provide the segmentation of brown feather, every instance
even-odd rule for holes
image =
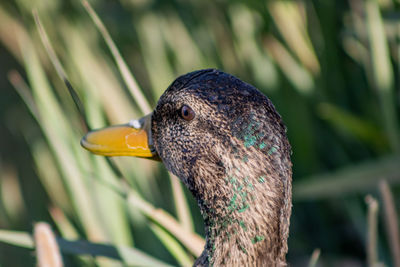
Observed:
[[[287,242],[291,209],[291,163],[290,158],[291,148],[286,136],[286,128],[270,100],[254,87],[226,73],[211,68],[186,74],[176,79],[161,97],[152,117],[152,136],[155,147],[160,157],[168,169],[180,178],[196,198],[205,222],[206,244],[203,253],[195,262],[195,266],[279,266],[286,265]],[[195,117],[188,122],[180,116],[180,109],[185,104],[195,112]]]

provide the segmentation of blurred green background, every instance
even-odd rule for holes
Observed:
[[[399,206],[400,156],[399,112],[400,2],[393,0],[305,1],[246,1],[122,0],[118,1],[94,0],[90,2],[107,29],[140,87],[129,86],[129,77],[117,63],[102,35],[80,1],[44,0],[1,0],[0,8],[0,229],[31,233],[34,222],[45,221],[51,224],[56,234],[70,240],[81,239],[135,248],[168,264],[185,265],[192,263],[196,253],[184,236],[179,236],[179,230],[204,235],[202,220],[194,200],[175,178],[169,176],[162,164],[131,158],[112,159],[127,180],[121,180],[104,158],[91,155],[80,147],[79,142],[85,131],[73,102],[46,53],[33,18],[32,9],[36,9],[52,44],[71,82],[83,101],[91,128],[96,128],[111,124],[126,122],[147,112],[148,107],[135,90],[141,91],[153,109],[159,96],[177,76],[197,69],[213,67],[232,74],[260,89],[272,100],[288,127],[288,134],[293,150],[293,214],[291,220],[288,261],[293,266],[307,266],[312,252],[320,248],[319,266],[365,266],[367,261],[368,228],[366,195],[371,194],[379,202],[377,251],[378,261],[388,266],[394,266],[386,233],[384,206],[378,185],[381,178],[389,181],[395,205]],[[0,242],[0,266],[35,266],[36,259],[33,250],[10,245]],[[76,256],[64,253],[64,261],[69,266],[121,266],[128,262]],[[154,215],[153,207],[160,208],[175,217],[175,228],[169,228],[166,217]]]

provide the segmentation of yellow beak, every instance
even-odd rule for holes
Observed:
[[[91,131],[84,136],[81,141],[81,145],[86,149],[95,154],[106,156],[131,156],[155,159],[155,160],[159,160],[158,156],[152,144],[153,144],[151,137],[151,114],[150,114],[138,120],[131,120],[128,124],[112,126],[97,130]]]

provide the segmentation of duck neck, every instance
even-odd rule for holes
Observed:
[[[216,266],[249,266],[266,264],[278,266],[285,265],[285,256],[287,252],[287,242],[291,202],[291,185],[289,172],[284,176],[263,170],[258,166],[242,166],[225,168],[222,175],[208,179],[204,177],[211,174],[203,173],[203,180],[212,181],[212,184],[207,184],[205,188],[196,188],[196,192],[201,195],[196,196],[199,201],[199,206],[204,217],[206,237],[206,244],[205,249],[195,265]]]

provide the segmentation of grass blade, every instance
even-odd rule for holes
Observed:
[[[26,30],[20,22],[14,16],[9,14],[6,9],[2,6],[0,6],[0,40],[4,46],[8,49],[19,62],[22,62],[22,55],[18,45],[18,39],[21,35],[25,38],[28,34]]]
[[[90,130],[87,120],[85,109],[76,92],[67,78],[66,74],[60,62],[57,57],[55,52],[50,42],[36,10],[34,9],[33,14],[35,21],[37,27],[43,44],[50,59],[52,63],[55,68],[57,73],[61,79],[65,84],[78,110],[81,116],[86,131]]]
[[[85,193],[87,198],[93,197],[93,206],[97,205],[97,203],[100,203],[101,209],[91,208],[88,207],[87,212],[82,213],[82,219],[85,218],[86,223],[91,223],[93,227],[87,228],[88,230],[105,228],[110,229],[107,233],[104,233],[104,238],[110,238],[117,243],[127,244],[131,244],[131,235],[126,219],[125,221],[126,215],[123,211],[121,202],[110,189],[102,186],[94,187],[94,193],[91,197],[89,193]],[[69,87],[69,91],[79,110],[80,108],[81,119],[85,122],[86,128],[89,128],[86,119],[86,114],[83,108],[83,106],[78,96],[68,81],[64,71],[53,50],[45,32],[40,22],[39,17],[35,13],[35,17],[37,25],[41,34],[42,40],[53,63],[59,75]],[[82,157],[81,151],[74,151],[75,147],[69,152],[74,152],[75,157]],[[74,185],[73,190],[75,193],[82,186]],[[108,173],[110,175],[104,176],[108,179],[115,179],[109,171]],[[79,212],[85,206],[81,204],[77,209]],[[79,164],[75,160],[75,168],[79,168]],[[75,180],[77,178],[72,178],[68,175],[69,179]],[[85,162],[85,160],[79,160],[79,162]],[[87,164],[83,164],[84,166],[89,164],[86,159]],[[68,128],[68,124],[63,128]],[[104,224],[98,223],[100,220]],[[83,203],[88,203],[88,201],[84,201]],[[96,217],[102,220],[94,219]],[[62,165],[66,163],[63,161]],[[69,137],[73,136],[72,133]],[[96,227],[93,226],[97,223]],[[46,102],[46,106],[49,101]],[[50,112],[54,112],[52,109]]]
[[[10,244],[16,246],[33,249],[34,247],[34,241],[32,237],[28,233],[16,231],[2,230],[0,230],[0,241],[4,243]]]
[[[56,225],[60,233],[62,233],[62,236],[67,238],[70,239],[77,239],[80,237],[77,231],[61,209],[57,207],[50,207],[49,209],[49,213]]]
[[[107,257],[114,259],[120,260],[125,264],[129,266],[170,266],[165,263],[158,260],[144,253],[137,249],[125,246],[115,246],[107,244],[92,243],[85,241],[70,241],[63,239],[58,239],[58,243],[63,253],[77,255],[87,255]]]
[[[184,229],[190,232],[194,232],[194,228],[191,213],[189,207],[188,208],[187,198],[185,197],[181,182],[180,182],[179,178],[170,173],[169,174],[170,182],[171,182],[174,200],[176,210],[178,219]]]
[[[79,165],[76,160],[76,156],[71,148],[78,145],[75,139],[67,119],[60,106],[49,84],[30,39],[25,39],[20,41],[23,48],[25,64],[29,80],[33,90],[33,95],[38,108],[41,115],[46,114],[46,116],[41,116],[39,124],[50,146],[56,157],[59,166],[62,172],[69,190],[74,208],[78,215],[89,237],[95,240],[106,240],[104,229],[98,224],[98,220],[93,201],[90,196],[85,180],[79,168]]]
[[[377,248],[377,235],[378,213],[378,202],[372,196],[368,195],[367,195],[365,199],[366,202],[368,206],[368,219],[367,217],[368,224],[367,253],[367,258],[368,266],[372,267],[377,266],[378,261]]]
[[[398,218],[396,211],[394,199],[391,191],[388,184],[385,180],[381,180],[379,184],[379,188],[382,200],[383,200],[383,205],[385,217],[386,228],[387,238],[388,238],[394,266],[400,266],[400,242]]]
[[[76,74],[79,79],[81,88],[83,88],[82,93],[84,97],[84,103],[87,112],[89,124],[95,127],[102,127],[107,122],[102,113],[102,109],[106,114],[107,119],[113,124],[120,123],[125,123],[131,119],[137,113],[132,106],[132,103],[124,90],[122,90],[121,86],[104,54],[90,44],[94,41],[89,37],[92,35],[85,35],[85,32],[90,30],[83,27],[83,29],[67,25],[63,33],[63,37],[68,54],[69,62],[69,71]]]
[[[158,209],[148,202],[139,196],[137,192],[129,188],[124,180],[119,180],[119,184],[116,184],[116,186],[108,186],[109,189],[112,190],[120,196],[124,198],[127,204],[132,208],[138,209],[139,211],[149,219],[155,222],[164,228],[170,233],[186,247],[194,256],[198,257],[202,253],[205,243],[204,239],[194,232],[187,231],[176,219],[167,212],[162,209]],[[95,182],[100,183],[109,184],[106,180],[96,179]]]
[[[50,199],[57,207],[61,208],[66,212],[71,213],[72,211],[70,203],[70,199],[65,189],[63,181],[59,169],[53,155],[47,145],[43,142],[37,142],[32,145],[32,153],[36,167],[36,171],[39,177],[41,183],[48,193]]]
[[[384,125],[388,138],[394,152],[400,153],[400,142],[399,127],[395,104],[395,96],[393,91],[394,87],[394,76],[389,53],[389,49],[384,27],[378,4],[376,0],[369,0],[365,2],[368,34],[372,61],[373,75],[380,99]]]
[[[107,257],[118,260],[129,266],[171,266],[150,256],[137,249],[124,246],[116,246],[109,244],[95,243],[84,241],[72,241],[60,238],[57,238],[57,243],[62,253],[76,255],[87,255]],[[29,233],[16,231],[0,230],[0,242],[31,249],[35,247],[32,237]]]
[[[266,48],[272,55],[276,62],[287,78],[298,91],[298,92],[307,96],[313,91],[314,87],[314,82],[312,77],[309,72],[295,61],[295,60],[282,44],[271,35],[265,39],[264,44]]]
[[[396,156],[392,156],[378,160],[364,163],[349,167],[343,168],[331,173],[316,175],[312,177],[307,177],[300,179],[302,181],[293,184],[293,197],[294,201],[299,201],[309,199],[320,199],[333,198],[342,195],[358,192],[364,192],[376,188],[376,185],[381,177],[385,177],[385,179],[391,183],[396,184],[400,183],[399,165],[400,157]]]
[[[151,84],[153,91],[157,97],[162,94],[169,84],[174,80],[175,76],[171,65],[168,58],[168,48],[162,34],[162,31],[158,17],[152,14],[145,14],[137,24],[137,31],[141,42],[140,44],[144,59],[145,65]]]
[[[192,266],[193,262],[179,243],[167,232],[162,228],[158,226],[155,224],[151,224],[150,227],[154,233],[161,241],[171,254],[178,262],[180,266]]]
[[[86,10],[89,14],[98,29],[102,35],[110,50],[116,62],[124,80],[132,95],[143,113],[146,114],[150,113],[152,110],[148,102],[143,94],[140,89],[136,81],[130,71],[127,65],[120,54],[120,53],[107,30],[104,25],[91,6],[86,0],[83,0],[82,2]]]
[[[278,74],[275,66],[269,55],[260,49],[261,45],[256,41],[259,37],[255,12],[251,10],[243,4],[237,4],[229,9],[229,13],[232,23],[232,30],[237,39],[235,43],[235,50],[238,51],[238,57],[243,65],[248,64],[252,72],[257,83],[261,84],[261,87],[272,91],[277,89],[278,85]]]
[[[29,110],[36,120],[39,120],[39,112],[30,90],[30,89],[19,73],[15,70],[13,70],[8,73],[8,79],[22,99],[28,108]]]
[[[133,207],[137,208],[145,215],[150,219],[157,223],[163,227],[184,245],[194,256],[198,257],[202,253],[204,246],[204,241],[201,237],[194,233],[186,231],[174,218],[162,209],[157,209],[142,199],[134,192],[129,192],[127,199],[128,204]]]
[[[342,131],[347,134],[359,139],[365,143],[370,144],[377,151],[382,151],[388,147],[388,141],[383,131],[373,124],[366,120],[358,117],[350,112],[332,104],[323,102],[317,106],[318,110],[318,115],[323,119],[327,120],[331,124],[337,129]]]
[[[22,190],[20,178],[17,171],[19,170],[14,167],[16,166],[6,164],[2,166],[0,163],[0,198],[1,208],[6,215],[8,220],[10,219],[11,225],[16,222],[23,216],[26,216],[28,208],[26,207]]]
[[[184,73],[189,71],[193,69],[198,69],[207,68],[209,64],[205,64],[203,55],[197,44],[192,38],[191,33],[187,29],[184,24],[176,13],[171,13],[166,17],[161,17],[159,18],[161,22],[160,25],[162,34],[170,49],[174,51],[174,55],[176,56],[177,60],[177,68],[180,73]],[[176,38],[177,35],[180,38]]]
[[[322,251],[318,248],[314,250],[310,258],[310,260],[308,266],[309,267],[314,267],[316,266],[320,256],[321,252]]]
[[[314,75],[318,75],[320,72],[320,65],[307,32],[307,28],[305,22],[300,14],[300,3],[288,1],[271,1],[268,5],[271,14],[279,31],[292,51],[296,54],[299,59]]]
[[[34,225],[34,237],[36,249],[36,254],[39,267],[45,267],[49,266],[56,267],[62,267],[63,265],[62,257],[61,256],[54,233],[51,229],[50,225],[44,222],[39,222]]]

